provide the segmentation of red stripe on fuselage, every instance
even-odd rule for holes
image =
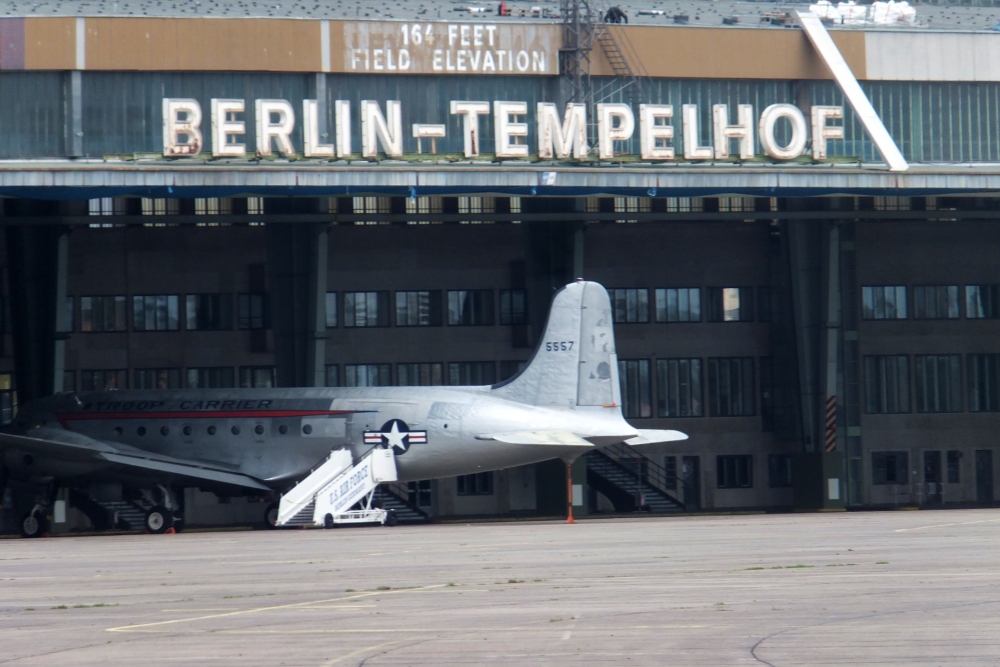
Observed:
[[[247,418],[283,418],[317,416],[330,416],[354,414],[358,412],[353,410],[263,410],[231,411],[173,411],[141,412],[105,412],[67,413],[56,415],[56,419],[62,423],[71,421],[92,420],[121,420],[144,419],[160,420],[171,419],[224,419]]]

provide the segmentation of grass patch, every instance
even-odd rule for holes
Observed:
[[[56,610],[64,610],[69,608],[65,605],[59,605],[51,608],[51,609]]]
[[[379,586],[374,590],[381,591],[386,591],[391,590],[391,587],[387,586]]]
[[[556,618],[551,618],[549,622],[552,623],[562,622],[564,620],[560,617],[554,617]]]
[[[117,604],[99,603],[94,604],[79,604],[73,605],[73,609],[92,608],[98,608],[107,607],[118,606]]]
[[[890,563],[887,561],[878,561],[874,564],[879,565],[885,565]]]
[[[752,567],[744,568],[745,571],[749,571],[764,570],[765,568],[761,566],[756,566],[758,567]]]
[[[507,583],[510,584],[515,584],[524,583],[524,580],[508,579]]]

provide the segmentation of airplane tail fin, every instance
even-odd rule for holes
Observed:
[[[561,289],[554,297],[544,334],[531,359],[518,375],[493,387],[497,395],[507,399],[533,405],[553,407],[600,406],[620,406],[620,393],[611,304],[607,291],[598,283],[579,280]]]

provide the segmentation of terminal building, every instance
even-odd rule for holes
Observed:
[[[493,384],[515,375],[532,354],[555,290],[578,277],[601,282],[612,296],[624,415],[637,427],[682,430],[688,441],[590,453],[573,466],[575,513],[846,508],[996,503],[1000,472],[1000,209],[1000,37],[957,8],[929,26],[872,29],[824,24],[810,14],[764,12],[724,26],[712,4],[686,3],[676,17],[625,4],[633,24],[607,24],[580,2],[546,5],[545,12],[511,1],[513,17],[454,6],[290,9],[280,16],[234,4],[174,10],[126,1],[109,15],[67,2],[12,9],[0,22],[0,200],[3,320],[0,355],[2,421],[16,421],[18,404],[56,392],[112,389]],[[409,484],[386,491],[425,517],[564,513],[568,489],[562,463],[554,463]],[[225,498],[188,489],[188,523],[232,523],[259,519],[257,498]],[[31,493],[15,488],[6,501],[30,510]]]

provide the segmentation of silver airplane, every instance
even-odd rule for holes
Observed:
[[[356,458],[375,446],[393,448],[399,481],[431,479],[507,468],[559,458],[569,463],[591,449],[621,442],[637,445],[686,439],[680,431],[634,429],[622,416],[612,312],[608,294],[600,284],[580,280],[563,288],[554,297],[544,335],[525,368],[513,378],[491,386],[161,390],[63,393],[22,406],[12,430],[0,434],[0,488],[5,476],[46,489],[51,499],[59,488],[82,490],[96,484],[113,484],[134,492],[147,508],[145,528],[160,533],[183,522],[175,490],[194,486],[228,495],[251,494],[272,499],[304,477],[334,449],[349,447]],[[44,500],[22,520],[22,535],[40,535],[47,531]],[[275,524],[276,503],[267,507],[265,521]]]

